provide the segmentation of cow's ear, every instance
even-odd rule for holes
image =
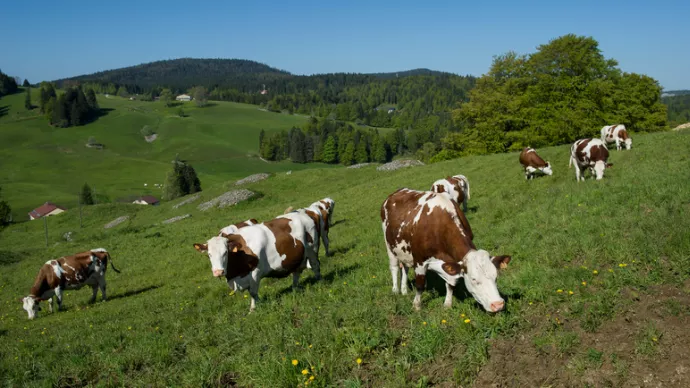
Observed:
[[[231,241],[229,242],[228,243],[228,251],[234,253],[238,252],[242,247],[241,243],[240,243],[236,241]]]
[[[503,269],[507,268],[508,264],[511,260],[511,256],[503,255],[499,256],[495,256],[491,258],[492,263],[496,266],[497,269]]]
[[[227,239],[232,235],[229,234],[224,233],[226,232],[221,232],[221,237],[223,237]]]
[[[200,244],[196,243],[194,244],[193,244],[195,249],[200,252],[207,252],[208,250],[208,246],[205,244]]]
[[[462,271],[462,266],[458,263],[454,263],[456,262],[448,263],[449,262],[442,264],[442,269],[447,273],[452,276],[460,274]]]

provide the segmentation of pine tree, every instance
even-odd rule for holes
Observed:
[[[372,161],[380,163],[385,163],[387,160],[387,155],[384,140],[377,133],[374,137],[372,147],[372,153],[371,157]]]
[[[97,111],[99,108],[95,92],[92,88],[88,88],[86,93],[86,97],[87,103],[89,107],[92,111]]]
[[[336,141],[333,136],[329,136],[326,141],[323,148],[322,159],[323,163],[336,163],[338,158]]]
[[[366,140],[362,137],[359,142],[356,148],[355,155],[355,161],[358,163],[366,163],[369,161],[369,157],[366,145]]]
[[[30,87],[31,85],[28,80],[29,79],[24,79],[23,84],[22,86],[25,87]]]
[[[340,162],[344,165],[348,166],[354,164],[355,158],[355,149],[354,142],[350,140],[346,146],[344,151],[342,155],[341,154]]]
[[[259,134],[259,150],[260,154],[262,149],[263,149],[263,145],[265,136],[265,132],[262,128]]]
[[[93,205],[94,201],[91,188],[90,187],[87,183],[84,183],[81,190],[80,195],[80,203],[84,205]]]
[[[201,185],[199,180],[193,167],[180,159],[176,154],[175,160],[172,162],[173,166],[172,170],[167,174],[163,198],[167,200],[174,199],[189,194],[201,191]]]
[[[29,87],[26,88],[25,99],[25,108],[28,110],[32,110],[33,108],[33,106],[31,100],[31,88]]]

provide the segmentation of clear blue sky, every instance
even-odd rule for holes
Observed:
[[[422,67],[462,74],[481,75],[488,70],[493,56],[512,50],[522,53],[532,53],[538,45],[568,33],[591,36],[598,40],[605,56],[617,59],[623,71],[647,74],[657,79],[665,89],[690,89],[690,31],[687,27],[690,14],[690,1],[628,1],[622,2],[588,1],[422,1],[353,1],[334,3],[327,1],[180,1],[174,0],[100,1],[10,0],[3,3],[0,15],[0,69],[7,74],[28,78],[32,82],[56,79],[164,59],[185,57],[251,59],[298,74],[334,72],[388,72]]]

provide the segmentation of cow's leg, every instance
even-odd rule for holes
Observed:
[[[52,297],[47,300],[48,309],[50,313],[53,313],[53,299]]]
[[[616,148],[619,152],[621,149],[621,143],[619,138],[616,138],[615,142],[616,144]]]
[[[465,194],[463,198],[463,212],[466,213],[467,213],[467,195],[465,191]]]
[[[389,266],[392,278],[393,285],[392,290],[393,293],[396,294],[399,292],[398,282],[399,274],[399,263],[397,258],[391,251],[387,243],[386,245],[387,252],[389,256]]]
[[[322,230],[321,236],[325,250],[326,256],[329,257],[330,255],[329,246],[329,242],[328,231],[324,230],[323,232]]]
[[[60,311],[61,310],[62,302],[62,290],[60,286],[59,286],[55,288],[55,296],[57,301],[58,307],[58,309],[56,310]]]
[[[317,281],[321,280],[320,267],[320,261],[319,261],[317,253],[312,252],[309,256],[308,259],[312,269],[314,273],[315,278]]]
[[[256,280],[256,281],[252,279],[253,280],[250,280],[249,288],[249,292],[251,297],[250,308],[250,313],[254,311],[256,308],[256,304],[258,303],[259,297],[258,291],[259,289],[260,279]],[[298,280],[299,276],[298,274],[297,278]]]
[[[98,284],[94,284],[92,287],[92,296],[89,300],[88,302],[89,304],[94,303],[97,296],[98,290]]]
[[[453,294],[454,290],[454,286],[450,285],[451,284],[446,283],[446,291],[447,291],[444,303],[444,307],[449,309],[452,305]]]
[[[414,309],[418,311],[421,310],[421,297],[426,285],[426,266],[422,264],[415,266],[415,278],[416,294],[414,299],[413,304]]]
[[[400,282],[400,286],[401,294],[403,295],[407,295],[408,293],[408,275],[409,267],[408,267],[403,264],[401,267]]]
[[[101,277],[98,284],[101,291],[102,299],[102,301],[106,301],[107,300],[106,289],[106,281],[104,277]]]
[[[299,269],[294,272],[293,273],[293,282],[292,287],[293,291],[299,290],[298,289],[299,280],[301,273],[301,269]]]
[[[576,164],[575,167],[576,180],[579,184],[580,180],[580,176],[581,170],[579,166],[579,165]]]

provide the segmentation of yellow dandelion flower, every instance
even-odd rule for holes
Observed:
[[[568,293],[569,295],[573,295],[575,293],[571,290],[569,290]]]
[[[344,285],[347,285],[347,282],[343,282]]]
[[[310,372],[306,369],[304,369],[300,372],[304,375],[306,375]]]
[[[24,330],[27,330],[27,327],[24,327]]]
[[[298,365],[298,361],[297,359],[293,359],[292,361],[292,365],[294,366]]]
[[[311,344],[307,347],[312,348],[312,344]]]
[[[613,269],[608,269],[608,272],[613,272]]]
[[[623,263],[620,263],[619,266],[621,268],[627,267],[627,264]]]
[[[421,324],[426,325],[427,325],[427,322],[425,321]]]
[[[463,313],[460,314],[461,317],[465,317],[465,314]]]
[[[407,345],[405,344],[407,343],[403,342],[402,341],[401,346],[405,347]]]
[[[316,378],[312,375],[312,376],[309,377],[309,380],[312,381]]]
[[[41,332],[41,335],[45,335],[45,332]]]
[[[200,286],[196,287],[199,289],[200,289]]]
[[[442,324],[446,324],[447,322],[444,318],[441,322]]]
[[[597,270],[593,270],[592,272],[595,276],[596,274],[597,276],[598,272]]]
[[[357,360],[356,361],[358,365],[362,363],[362,359],[361,358],[357,358]]]
[[[581,284],[584,286],[588,285],[587,284],[586,280],[585,282],[584,280]]]
[[[244,294],[244,298],[248,298],[248,295],[246,294]]]
[[[658,340],[655,336],[654,338],[653,336],[652,341],[657,342]]]
[[[295,345],[300,345],[300,342],[297,342],[296,340]]]
[[[559,289],[555,292],[560,293],[564,292],[563,291],[562,289]]]
[[[465,318],[464,323],[466,323],[466,324],[471,322],[471,320],[470,319],[466,319]]]
[[[373,274],[372,279],[375,279],[377,277],[374,275]]]
[[[530,302],[527,304],[532,305],[533,305],[533,302]]]
[[[183,337],[183,335],[180,335],[179,338],[182,339]]]

